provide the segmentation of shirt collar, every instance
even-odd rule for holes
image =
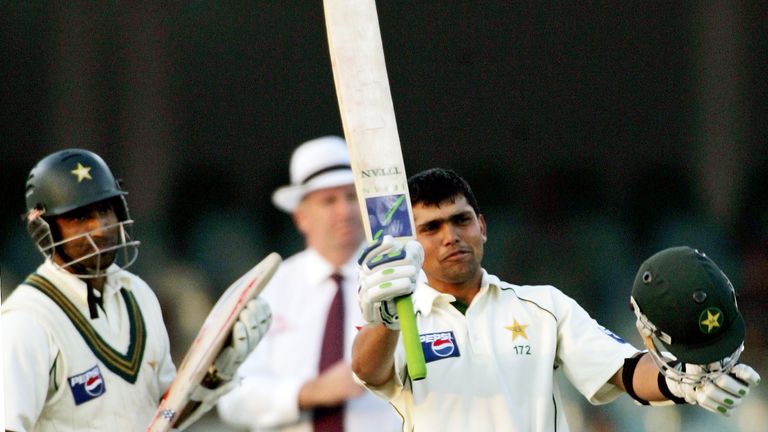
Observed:
[[[417,282],[417,287],[412,296],[415,311],[420,312],[425,316],[429,315],[435,305],[441,302],[446,303],[450,303],[456,300],[454,296],[449,294],[443,293],[429,286],[427,282],[426,276],[422,270]],[[486,270],[482,269],[483,275],[481,281],[481,286],[476,297],[488,291],[489,287],[499,287],[500,281],[496,276],[488,274]]]
[[[70,299],[75,300],[78,304],[83,305],[87,308],[87,286],[84,280],[79,278],[73,274],[56,266],[50,259],[46,259],[46,261],[38,267],[37,272],[49,280],[61,291],[67,295]],[[130,278],[116,264],[112,264],[109,268],[105,283],[103,289],[103,297],[106,298],[113,296],[123,287],[130,289]]]
[[[331,277],[337,269],[323,257],[313,248],[307,248],[306,251],[307,252],[306,273],[310,282],[314,285],[318,285]],[[351,256],[338,270],[346,281],[356,284],[357,280],[357,259],[362,248],[362,244],[358,251]]]

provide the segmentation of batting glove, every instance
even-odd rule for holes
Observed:
[[[737,364],[727,374],[723,374],[713,380],[708,380],[704,383],[692,384],[676,381],[666,377],[666,383],[671,393],[677,397],[684,399],[687,403],[700,406],[708,410],[728,417],[734,409],[740,405],[745,397],[749,394],[750,388],[760,383],[760,375],[751,367],[744,364]],[[686,371],[697,371],[702,369],[699,365],[685,364]]]
[[[190,411],[174,430],[182,431],[186,429],[217,404],[218,400],[237,386],[239,382],[233,379],[239,367],[250,353],[258,344],[269,328],[272,318],[271,310],[267,302],[257,297],[249,301],[240,313],[237,320],[233,326],[230,344],[224,347],[215,360],[202,383],[195,387],[190,396],[190,403],[193,407]]]
[[[388,329],[399,330],[400,326],[395,304],[395,298],[409,295],[414,291],[417,278],[423,262],[423,250],[420,244],[414,240],[408,241],[404,247],[390,235],[386,235],[370,245],[364,250],[358,262],[359,284],[358,296],[363,319],[368,323],[383,323]]]
[[[217,377],[223,381],[230,381],[235,375],[239,367],[250,353],[257,345],[268,330],[272,320],[271,310],[267,302],[257,297],[249,301],[247,305],[240,313],[237,321],[232,328],[232,336],[230,345],[225,347],[217,357],[214,363]]]
[[[190,396],[190,402],[197,405],[191,413],[184,418],[179,424],[174,426],[174,431],[182,431],[186,429],[198,420],[212,408],[215,406],[220,398],[235,388],[239,384],[235,381],[229,381],[214,389],[210,389],[202,385],[196,387]]]

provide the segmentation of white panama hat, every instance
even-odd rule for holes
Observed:
[[[275,206],[288,213],[292,213],[307,194],[316,190],[354,184],[354,180],[347,146],[344,140],[337,136],[324,136],[304,142],[294,150],[290,163],[290,178],[291,184],[277,188],[272,196],[272,201]]]

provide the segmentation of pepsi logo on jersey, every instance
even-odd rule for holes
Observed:
[[[426,363],[451,357],[459,357],[460,353],[456,341],[455,337],[452,331],[448,331],[446,332],[442,332],[423,334],[420,335],[420,339],[425,358]]]
[[[68,378],[69,385],[73,395],[76,406],[84,403],[104,394],[106,390],[104,380],[97,364],[96,366],[80,374]]]

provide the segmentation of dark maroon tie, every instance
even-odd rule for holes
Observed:
[[[342,281],[342,275],[334,274],[330,277],[335,281],[337,289],[329,309],[324,333],[320,359],[319,372],[323,372],[344,357],[344,311]],[[313,423],[315,432],[339,432],[344,431],[343,404],[333,407],[322,407],[314,409]]]

